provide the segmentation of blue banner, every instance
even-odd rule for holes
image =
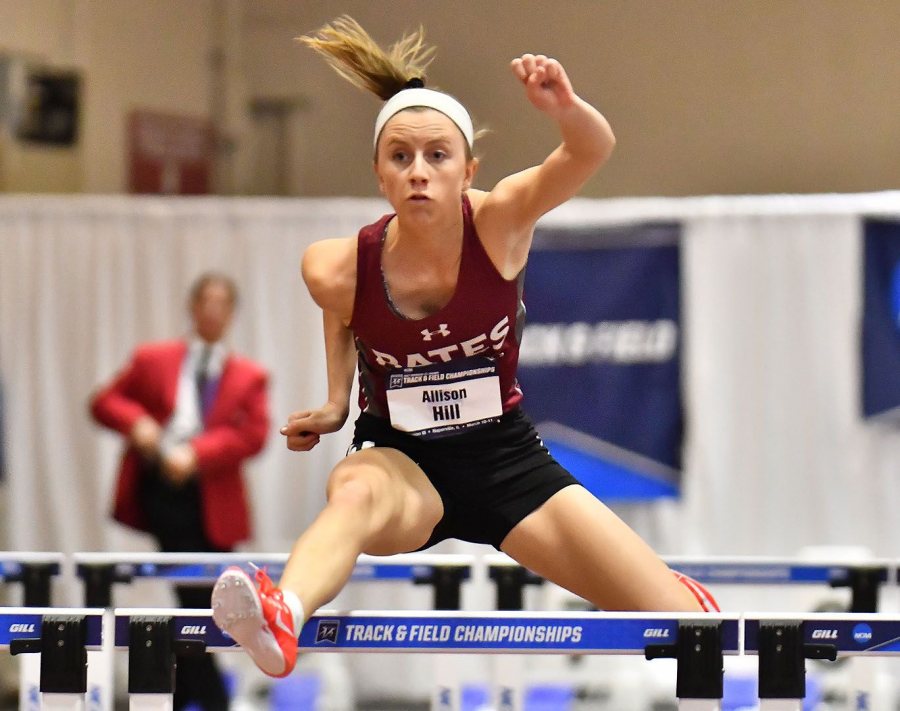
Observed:
[[[553,455],[594,494],[603,499],[635,500],[677,496],[679,491],[683,421],[680,375],[681,348],[679,226],[674,224],[646,224],[628,227],[539,230],[528,262],[524,288],[527,320],[522,339],[519,374],[525,396],[524,406]]]
[[[631,619],[587,615],[562,617],[525,615],[436,616],[393,616],[389,613],[338,615],[319,614],[304,624],[298,644],[303,650],[366,651],[380,650],[404,652],[426,651],[486,653],[490,652],[579,653],[615,654],[642,653],[650,644],[674,644],[678,637],[678,619],[635,616]],[[722,652],[733,654],[739,651],[739,622],[735,619],[722,619]]]
[[[863,310],[861,354],[862,380],[862,408],[864,417],[878,417],[900,423],[900,221],[867,220],[865,224],[864,277]]]

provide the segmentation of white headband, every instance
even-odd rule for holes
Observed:
[[[402,90],[389,99],[383,106],[376,119],[373,145],[377,148],[377,141],[386,122],[397,113],[405,109],[416,107],[430,108],[442,113],[452,120],[461,131],[471,150],[474,142],[474,131],[472,121],[467,111],[460,102],[448,94],[424,88],[411,88]]]

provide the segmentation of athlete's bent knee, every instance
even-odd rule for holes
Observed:
[[[352,503],[366,507],[371,506],[379,497],[377,493],[385,487],[385,475],[379,468],[363,463],[355,463],[341,462],[333,470],[329,478],[326,489],[326,495],[329,503]]]
[[[375,493],[371,485],[362,478],[355,478],[346,480],[331,490],[327,497],[329,505],[336,506],[345,506],[365,512],[372,510],[376,499]]]

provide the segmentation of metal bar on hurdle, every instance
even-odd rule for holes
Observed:
[[[49,711],[84,711],[87,691],[87,650],[100,648],[102,631],[102,610],[75,608],[4,608],[0,613],[0,648],[5,648],[15,655],[37,656],[41,659],[38,691],[29,701],[29,707]]]

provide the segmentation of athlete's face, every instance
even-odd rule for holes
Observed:
[[[469,188],[477,167],[477,160],[467,158],[466,141],[457,126],[445,115],[433,109],[400,111],[385,124],[378,142],[375,167],[380,189],[397,213],[430,212],[436,207],[458,209],[460,194]]]

